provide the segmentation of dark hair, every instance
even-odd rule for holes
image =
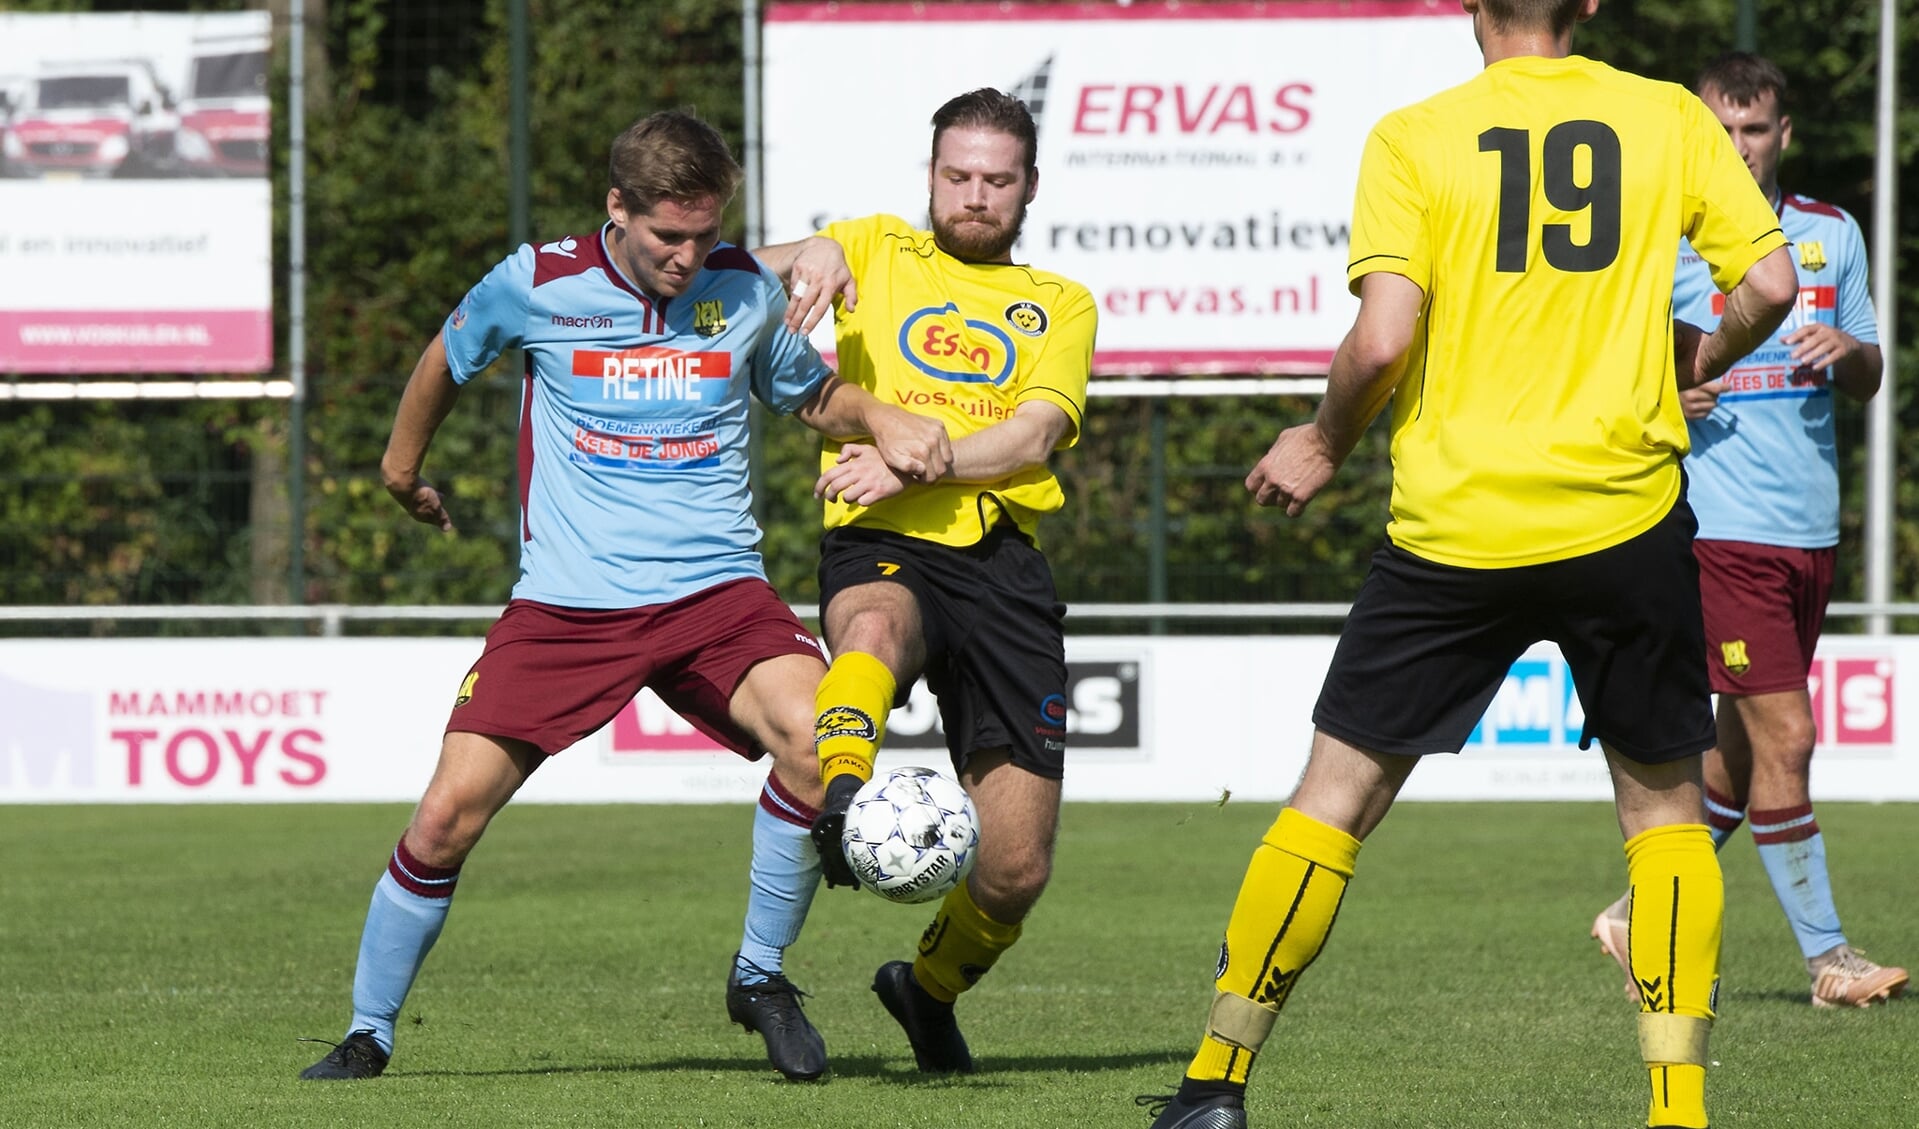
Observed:
[[[988,88],[981,88],[952,98],[937,110],[930,121],[933,126],[932,153],[936,161],[941,137],[947,129],[956,127],[992,130],[1012,136],[1023,145],[1025,166],[1029,174],[1036,172],[1037,130],[1031,115],[1023,102],[1010,94]]]
[[[712,195],[723,205],[731,200],[742,181],[742,172],[723,137],[687,107],[650,114],[631,125],[613,141],[609,162],[609,182],[629,211],[646,212],[662,200],[691,201]]]
[[[1747,106],[1759,101],[1766,92],[1773,93],[1775,110],[1783,112],[1788,92],[1788,81],[1784,72],[1770,60],[1750,52],[1734,51],[1717,56],[1701,70],[1695,82],[1695,92],[1703,95],[1709,90],[1716,91],[1726,101],[1739,106]]]
[[[1582,0],[1482,0],[1481,9],[1494,28],[1503,31],[1549,28],[1554,35],[1564,34],[1576,24]]]

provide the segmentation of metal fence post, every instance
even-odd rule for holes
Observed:
[[[305,292],[306,288],[305,225],[305,0],[290,0],[288,105],[289,123],[288,183],[289,187],[288,253],[289,259],[289,376],[292,387],[289,410],[288,463],[288,493],[290,530],[288,568],[288,602],[295,604],[305,603],[304,565],[306,440]]]
[[[1166,441],[1167,426],[1165,400],[1155,397],[1151,402],[1150,417],[1149,490],[1148,603],[1166,604],[1168,595],[1168,543]],[[1156,616],[1149,622],[1150,634],[1166,634],[1167,624],[1164,618]]]

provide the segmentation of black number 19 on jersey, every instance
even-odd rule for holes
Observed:
[[[1616,260],[1619,248],[1621,215],[1621,149],[1618,135],[1609,125],[1593,120],[1572,120],[1555,125],[1545,134],[1542,152],[1542,185],[1547,203],[1563,212],[1590,211],[1587,242],[1575,243],[1571,223],[1542,224],[1540,245],[1547,264],[1566,272],[1591,272],[1605,269]],[[1532,181],[1530,131],[1497,126],[1479,134],[1479,150],[1500,155],[1500,178],[1496,268],[1497,272],[1524,272],[1527,262],[1527,246],[1531,228]],[[1582,185],[1575,181],[1575,159],[1581,147],[1589,152],[1590,181]]]

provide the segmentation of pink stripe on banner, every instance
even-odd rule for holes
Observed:
[[[24,373],[267,372],[272,368],[272,321],[270,311],[0,311],[0,371]]]
[[[1304,0],[1292,3],[1229,3],[1196,5],[1135,3],[1124,7],[1114,4],[1041,4],[961,2],[943,3],[832,3],[775,1],[764,7],[765,22],[820,22],[824,23],[1066,21],[1219,20],[1359,19],[1364,18],[1461,17],[1458,5],[1431,0]]]
[[[1331,350],[1114,350],[1101,349],[1095,352],[1093,371],[1095,375],[1326,375],[1333,355]]]

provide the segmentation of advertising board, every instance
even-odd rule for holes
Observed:
[[[266,371],[272,367],[271,190],[267,177],[269,14],[252,11],[221,13],[0,14],[0,373],[233,373]]]
[[[481,647],[478,639],[248,639],[209,640],[0,640],[0,803],[105,803],[394,801],[416,800],[434,767],[441,733],[464,674]],[[1312,707],[1336,640],[1325,637],[1069,637],[1067,800],[1280,802],[1298,780],[1310,744]],[[1577,748],[1583,721],[1559,652],[1541,645],[1515,664],[1462,754],[1428,757],[1401,793],[1412,800],[1606,800],[1611,791],[1601,753]],[[1919,800],[1919,760],[1904,731],[1919,711],[1919,681],[1899,675],[1919,664],[1919,638],[1840,636],[1822,642],[1810,685],[1821,730],[1811,786],[1816,800]],[[531,802],[751,802],[768,768],[720,750],[646,692],[604,729],[550,759],[521,794]],[[922,685],[891,715],[880,765],[946,763],[936,706]]]
[[[1323,373],[1357,306],[1344,285],[1351,209],[1362,143],[1381,115],[1470,78],[1481,68],[1469,21],[1457,6],[1402,2],[1177,5],[865,4],[773,3],[766,8],[763,86],[765,221],[769,243],[802,238],[831,220],[885,212],[925,225],[931,115],[947,98],[982,86],[1010,91],[1025,100],[1038,125],[1039,188],[1014,258],[1086,284],[1100,309],[1095,373]],[[830,353],[830,331],[815,340]]]

